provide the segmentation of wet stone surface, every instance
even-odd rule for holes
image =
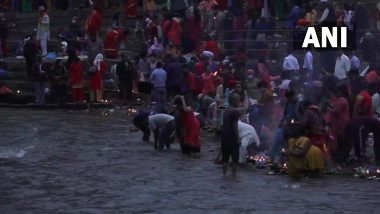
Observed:
[[[359,179],[348,176],[325,176],[321,179],[292,182],[285,176],[267,176],[266,171],[252,168],[240,170],[236,180],[229,177],[223,178],[221,167],[212,163],[217,151],[207,152],[210,149],[219,147],[215,139],[205,135],[202,138],[203,151],[200,158],[190,158],[181,155],[178,144],[174,145],[171,151],[155,152],[151,144],[142,142],[140,132],[130,132],[131,125],[130,118],[123,116],[105,116],[98,112],[66,112],[61,110],[49,111],[4,109],[0,110],[1,125],[0,130],[0,213],[177,213],[344,213],[375,213],[380,207],[380,182]]]

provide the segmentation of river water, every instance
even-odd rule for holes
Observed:
[[[375,213],[380,207],[380,182],[360,179],[349,176],[325,176],[321,179],[292,182],[285,176],[267,176],[265,170],[251,168],[240,170],[236,180],[229,177],[223,177],[221,167],[212,163],[217,151],[208,152],[218,147],[217,141],[209,136],[202,134],[202,155],[197,158],[184,157],[180,153],[178,145],[174,145],[171,151],[155,152],[151,144],[141,141],[141,132],[131,132],[131,119],[124,115],[105,116],[99,112],[50,110],[52,111],[12,109],[1,108],[0,113],[1,126],[0,126],[0,214],[21,213],[195,213],[370,213]]]

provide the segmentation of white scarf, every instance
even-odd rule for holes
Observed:
[[[100,67],[101,69],[100,65],[101,63],[100,62],[105,60],[102,59],[104,59],[102,54],[98,54],[95,59],[93,63],[94,66],[96,66],[98,71],[100,71]]]

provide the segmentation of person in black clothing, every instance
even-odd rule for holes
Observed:
[[[119,81],[119,87],[121,94],[122,100],[125,101],[130,101],[132,97],[133,81],[134,76],[135,72],[135,68],[133,64],[128,58],[126,55],[121,55],[121,62],[118,63],[116,67],[116,73],[118,77]]]
[[[379,46],[375,37],[369,32],[368,32],[361,38],[360,43],[360,49],[362,50],[363,54],[363,61],[367,62],[370,65],[376,65],[377,61],[378,48]]]
[[[0,20],[0,29],[1,51],[1,58],[5,58],[7,54],[7,45],[8,29],[7,25],[6,20],[3,16]]]
[[[46,65],[42,63],[42,58],[41,56],[37,56],[36,59],[36,63],[33,68],[33,77],[32,77],[34,82],[35,90],[36,93],[35,104],[40,105],[44,105],[45,103],[45,99],[47,84],[47,72]]]
[[[233,176],[236,176],[236,173],[239,156],[240,141],[238,129],[238,121],[240,117],[240,111],[235,108],[239,108],[240,96],[236,93],[234,93],[229,96],[230,106],[224,111],[223,116],[223,123],[221,131],[221,148],[222,156],[223,170],[223,174],[226,175],[229,161],[230,157],[232,158],[232,172]]]
[[[31,81],[32,79],[33,67],[36,61],[36,55],[38,52],[35,41],[35,36],[32,34],[25,39],[25,43],[23,47],[23,53],[26,63],[28,79]]]
[[[63,64],[62,60],[58,59],[57,59],[52,67],[52,68],[48,74],[48,77],[50,85],[51,85],[52,93],[59,101],[62,106],[65,102],[66,94],[67,71],[67,70]]]
[[[319,25],[323,27],[332,27],[336,26],[336,21],[335,12],[334,8],[332,4],[328,2],[322,2],[322,3],[321,7],[324,8],[323,12],[319,21],[318,22]]]
[[[56,9],[64,11],[68,9],[70,5],[68,4],[70,4],[69,0],[55,0],[54,5]]]

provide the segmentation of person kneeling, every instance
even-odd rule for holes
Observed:
[[[325,165],[322,153],[320,149],[312,144],[309,138],[301,136],[301,131],[298,135],[293,138],[289,139],[288,143],[289,147],[288,152],[288,173],[292,178],[299,179],[302,173],[304,173],[308,176],[313,177],[317,177],[322,170],[323,170]]]

